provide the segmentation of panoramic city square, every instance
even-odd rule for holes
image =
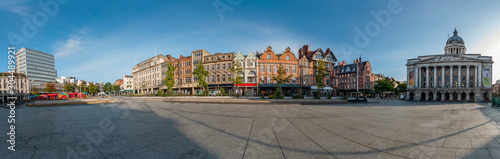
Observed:
[[[215,104],[166,102],[151,100],[156,97],[115,97],[123,103],[111,103],[84,105],[40,106],[24,106],[16,109],[18,122],[16,126],[16,152],[8,154],[7,149],[0,149],[2,154],[7,154],[3,158],[133,158],[356,158],[479,158],[483,159],[500,157],[500,109],[492,108],[489,103],[462,103],[414,102],[399,100],[378,100],[365,103],[313,104]],[[7,117],[8,109],[0,109],[0,114]],[[7,129],[7,122],[1,122],[1,129]],[[2,147],[6,147],[8,143],[2,142]],[[5,135],[1,140],[7,140]]]
[[[0,153],[0,159],[279,159],[400,159],[500,159],[500,9],[500,1],[482,0],[473,1],[461,0],[377,0],[342,1],[322,0],[309,1],[293,0],[146,0],[101,1],[97,0],[0,0],[0,41],[5,51],[0,57]]]

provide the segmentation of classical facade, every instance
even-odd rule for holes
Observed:
[[[256,55],[252,50],[248,55],[244,55],[240,52],[237,53],[234,59],[234,64],[239,63],[242,67],[243,84],[236,85],[236,86],[240,92],[243,92],[241,94],[245,96],[257,96],[258,94],[258,65],[259,67],[258,59]]]
[[[28,99],[31,92],[30,91],[30,87],[28,77],[23,73],[14,73],[15,79],[14,77],[15,87],[14,95],[10,95],[9,83],[9,79],[10,73],[6,72],[7,73],[0,73],[0,103],[4,103],[8,101],[7,98],[13,96],[17,97],[17,100],[21,100]]]
[[[466,54],[466,49],[464,41],[455,29],[453,36],[448,39],[444,50],[445,54],[439,55],[433,55],[421,56],[407,61],[407,77],[408,81],[407,94],[407,100],[418,101],[473,101],[477,102],[490,101],[492,98],[492,68],[493,62],[491,56],[481,56],[481,54]]]

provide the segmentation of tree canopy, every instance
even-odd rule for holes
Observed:
[[[46,83],[44,90],[46,92],[51,93],[56,91],[55,84],[51,82],[47,82],[49,83]]]
[[[104,84],[103,89],[106,91],[111,91],[111,86],[113,85],[109,82],[108,82]]]
[[[314,70],[315,83],[318,89],[315,93],[315,99],[320,99],[321,94],[321,90],[327,85],[324,83],[324,79],[328,74],[326,71],[325,63],[322,59],[315,64],[313,68]]]
[[[74,85],[68,82],[65,82],[64,85],[64,90],[65,92],[69,92],[73,93],[75,89]]]
[[[377,81],[374,87],[374,90],[379,93],[384,92],[393,92],[394,90],[394,85],[390,79],[388,78],[383,79],[385,80],[381,80]]]
[[[205,90],[208,86],[208,82],[207,84],[206,79],[209,74],[209,73],[205,68],[203,64],[203,60],[199,60],[201,61],[196,65],[195,71],[194,69],[193,74],[197,79],[198,82],[198,86],[203,88],[203,92],[205,92]]]
[[[172,95],[172,89],[174,86],[175,85],[174,72],[177,68],[178,67],[174,66],[170,61],[167,66],[167,68],[165,80],[165,86],[167,87],[168,91],[167,95]]]
[[[401,83],[403,84],[399,84],[395,89],[395,93],[398,94],[404,94],[406,93],[407,85],[406,83]]]
[[[243,80],[242,73],[242,67],[240,63],[238,62],[233,62],[233,67],[230,68],[231,72],[234,74],[234,78],[229,79],[233,82],[233,87],[234,89],[234,85],[238,85],[243,83],[242,78]],[[239,97],[239,93],[237,96]]]

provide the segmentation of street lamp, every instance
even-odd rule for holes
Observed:
[[[359,91],[358,93],[359,89],[359,63],[356,63],[356,100],[359,100]]]

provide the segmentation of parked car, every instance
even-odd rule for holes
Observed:
[[[400,100],[405,100],[406,99],[406,95],[400,95]]]
[[[220,91],[211,91],[209,94],[209,96],[216,96],[220,94]]]

